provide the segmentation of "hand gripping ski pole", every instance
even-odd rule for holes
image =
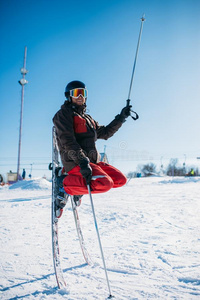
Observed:
[[[104,269],[107,283],[109,293],[109,297],[107,298],[111,299],[113,296],[111,295],[111,291],[108,277],[107,270],[104,257],[103,250],[100,238],[100,236],[97,223],[95,212],[94,208],[93,201],[91,193],[90,185],[88,184],[87,186],[90,199],[93,215],[95,226],[97,234],[99,245],[101,253]]]
[[[143,17],[141,19],[141,23],[139,35],[138,40],[136,51],[135,58],[134,62],[133,67],[131,78],[129,90],[128,95],[127,106],[131,105],[130,104],[130,98],[131,92],[133,81],[135,70],[137,59],[140,43],[143,27],[143,22],[145,21],[144,14]],[[130,116],[135,120],[137,120],[139,117],[137,113],[135,111],[131,110],[135,115],[135,118],[134,116]]]

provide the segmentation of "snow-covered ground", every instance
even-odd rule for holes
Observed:
[[[157,178],[134,178],[125,186],[119,189],[114,189],[104,194],[94,195],[93,199],[107,267],[112,293],[118,299],[200,299],[200,178],[172,178],[167,177]],[[85,265],[78,241],[70,203],[68,203],[63,215],[59,222],[60,249],[62,258],[62,266],[67,286],[66,290],[58,290],[54,274],[51,245],[51,183],[42,178],[29,181],[24,181],[9,187],[5,186],[0,188],[1,235],[0,233],[1,250],[0,299],[62,299],[75,300],[106,299],[108,295],[107,286],[103,269],[88,195],[84,196],[82,203],[78,210],[87,249],[94,263],[92,266]]]

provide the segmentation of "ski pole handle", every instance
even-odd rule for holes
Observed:
[[[131,115],[131,112],[130,114],[130,115],[132,118],[132,119],[136,121],[139,117],[139,115],[134,111],[130,109],[130,113],[131,111],[133,114],[134,112],[135,116]],[[132,100],[128,99],[127,100],[127,105],[125,106],[129,107],[130,105],[130,101]]]
[[[132,119],[136,121],[138,118],[139,120],[139,116],[135,111],[131,110],[131,113],[132,111],[135,115],[135,117],[131,115]]]
[[[126,104],[127,108],[130,104],[130,101],[132,100],[128,99],[127,100],[127,106]]]

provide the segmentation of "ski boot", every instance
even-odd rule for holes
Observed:
[[[64,208],[68,200],[69,195],[65,192],[63,185],[63,181],[66,176],[67,175],[62,175],[57,177],[57,186],[58,188],[57,192],[57,196],[55,200],[55,216],[58,218],[60,218],[63,212],[63,208]]]
[[[73,198],[74,202],[77,207],[79,207],[81,204],[82,196],[84,195],[74,195]]]

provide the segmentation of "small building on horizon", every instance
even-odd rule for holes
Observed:
[[[8,184],[12,184],[17,182],[17,172],[13,172],[11,170],[8,174],[7,172],[7,182]]]

